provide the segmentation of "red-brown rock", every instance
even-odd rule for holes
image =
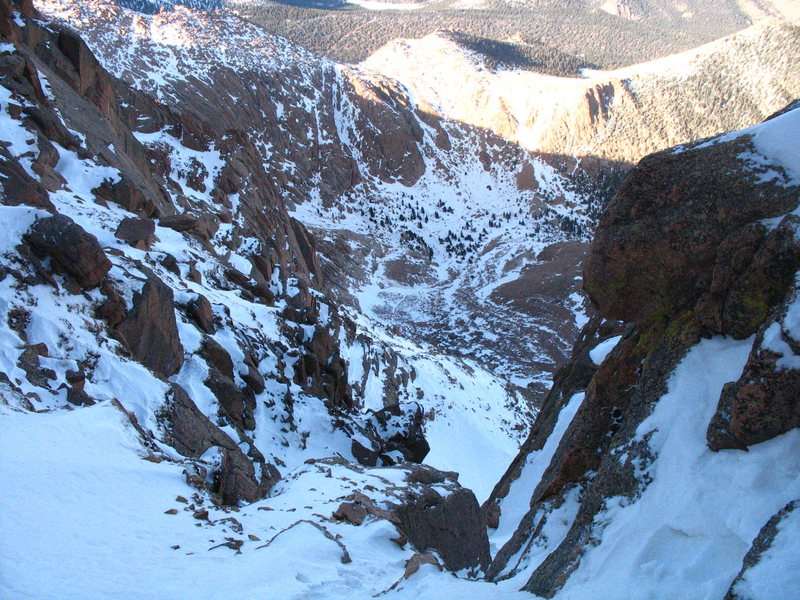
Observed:
[[[184,359],[183,350],[178,333],[174,307],[172,290],[152,273],[145,283],[140,293],[134,294],[134,308],[115,329],[134,358],[161,376],[168,377],[174,374],[181,368]]]
[[[87,232],[68,217],[60,215],[37,220],[24,238],[32,248],[40,254],[51,258],[55,267],[73,277],[82,288],[89,289],[96,287],[102,282],[112,265],[95,237]]]

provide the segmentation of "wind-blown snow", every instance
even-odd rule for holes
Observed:
[[[704,432],[715,410],[722,385],[739,377],[752,347],[752,339],[741,341],[716,338],[702,341],[688,353],[669,380],[669,392],[659,400],[652,414],[637,428],[640,439],[647,439],[652,452],[657,456],[647,472],[654,479],[635,502],[623,497],[607,501],[606,509],[596,517],[595,524],[607,524],[597,545],[589,546],[581,561],[557,597],[561,600],[583,600],[594,597],[607,597],[619,600],[686,600],[717,600],[723,596],[739,569],[743,556],[765,522],[791,500],[800,496],[800,465],[790,458],[800,454],[800,431],[795,430],[749,448],[749,453],[738,450],[709,451]]]
[[[490,539],[494,550],[501,548],[508,540],[514,532],[521,519],[530,508],[530,496],[550,463],[566,430],[586,395],[582,392],[574,395],[559,413],[556,424],[544,445],[541,449],[530,453],[518,479],[512,482],[508,493],[501,501],[501,515],[498,528],[491,534]]]

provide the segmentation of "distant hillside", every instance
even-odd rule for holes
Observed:
[[[313,52],[341,62],[359,63],[391,40],[403,38],[420,38],[431,33],[444,30],[515,47],[522,59],[507,61],[512,66],[528,67],[526,56],[533,49],[549,48],[548,53],[567,55],[575,60],[611,69],[680,52],[742,29],[750,24],[750,20],[739,12],[723,10],[718,19],[696,22],[689,20],[630,20],[575,2],[562,1],[555,5],[530,5],[495,2],[479,10],[460,8],[464,3],[431,4],[416,10],[366,10],[356,6],[347,6],[335,11],[313,8],[317,3],[301,2],[307,6],[251,0],[228,0],[227,7],[273,33],[283,36]]]
[[[558,78],[529,72],[486,69],[486,62],[447,35],[433,35],[417,40],[398,40],[377,51],[363,66],[397,79],[446,117],[489,129],[508,140],[516,141],[528,149],[635,162],[651,152],[695,139],[755,124],[800,95],[800,79],[796,76],[800,54],[800,25],[756,25],[737,34],[678,55],[609,72],[593,72],[584,77]]]
[[[140,12],[148,14],[153,14],[158,12],[163,8],[170,8],[176,5],[180,5],[203,10],[216,10],[221,8],[225,5],[225,0],[115,0],[118,5]]]

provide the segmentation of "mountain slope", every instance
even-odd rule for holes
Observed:
[[[487,128],[529,149],[636,162],[646,154],[681,143],[754,124],[800,95],[796,73],[800,46],[800,27],[787,24],[759,25],[727,38],[679,55],[610,72],[589,72],[585,78],[559,78],[533,73],[486,68],[481,58],[444,35],[434,35],[418,40],[393,41],[364,62],[364,66],[400,80],[444,117]]]
[[[544,312],[516,299],[513,289],[498,289],[537,265],[536,254],[553,242],[586,240],[605,194],[600,187],[590,193],[589,177],[558,157],[532,155],[488,132],[439,119],[423,104],[417,106],[402,87],[382,76],[320,61],[231,17],[207,15],[199,28],[192,14],[180,9],[150,18],[139,17],[104,4],[46,5],[80,27],[112,71],[179,110],[187,100],[224,135],[227,128],[246,124],[269,178],[280,187],[283,200],[295,207],[295,216],[313,228],[324,244],[320,246],[331,292],[411,337],[419,337],[457,355],[485,361],[524,390],[530,386],[529,399],[539,399],[548,385],[548,377],[577,332],[572,313],[551,304]],[[582,305],[574,272],[555,271],[546,276],[567,306]],[[508,329],[509,323],[525,332],[523,351],[519,340],[505,335],[485,337],[481,331]],[[584,250],[574,245],[560,253],[575,269]],[[104,19],[130,34],[122,40],[105,32]],[[245,70],[252,81],[244,85],[232,69]],[[342,251],[360,258],[341,261]],[[179,74],[192,71],[191,79]],[[442,319],[450,323],[443,332]]]
[[[570,298],[580,285],[576,269],[604,195],[584,190],[590,176],[562,157],[530,154],[486,131],[440,119],[393,80],[319,60],[224,13],[204,15],[181,9],[148,18],[103,2],[41,3],[46,17],[25,0],[0,4],[0,180],[4,229],[0,235],[0,473],[7,484],[0,498],[0,593],[6,598],[133,598],[370,597],[513,598],[586,596],[685,597],[698,589],[707,596],[774,596],[774,585],[794,590],[798,484],[797,353],[798,183],[796,107],[760,127],[658,153],[641,162],[604,213],[585,273],[586,287],[601,315],[582,315],[580,295],[547,315],[547,301]],[[520,389],[549,368],[581,320],[588,320],[569,364],[560,371],[523,448],[491,494],[489,488],[513,455],[534,411]],[[433,346],[446,319],[464,326]]]

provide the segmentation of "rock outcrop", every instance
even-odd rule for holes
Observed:
[[[225,505],[236,505],[241,502],[252,503],[264,497],[281,476],[274,466],[265,462],[264,458],[252,445],[252,441],[245,437],[242,441],[251,445],[250,456],[244,454],[236,442],[208,419],[197,407],[185,390],[176,384],[172,384],[167,401],[159,414],[159,419],[165,434],[165,441],[184,456],[195,459],[202,457],[210,448],[217,447],[221,454],[220,462],[212,467],[211,472],[207,474],[210,490],[218,495]],[[256,475],[256,465],[261,476]]]
[[[39,219],[32,227],[25,239],[36,252],[51,259],[57,269],[73,277],[82,288],[89,289],[98,287],[112,266],[96,238],[87,232],[68,217],[61,215]]]
[[[668,381],[689,350],[705,337],[724,335],[744,340],[755,334],[755,343],[739,380],[724,385],[707,433],[709,449],[746,448],[798,427],[798,332],[793,311],[797,310],[796,277],[799,269],[796,212],[800,198],[797,175],[775,150],[780,129],[764,126],[648,156],[628,177],[602,217],[584,271],[584,286],[598,310],[598,316],[586,326],[567,366],[561,370],[525,445],[483,508],[493,526],[503,518],[503,499],[546,442],[553,449],[530,495],[530,508],[487,572],[489,579],[513,575],[519,566],[509,562],[512,556],[524,556],[537,544],[546,544],[547,517],[577,491],[582,499],[561,542],[551,547],[531,575],[525,589],[543,597],[553,597],[582,566],[582,558],[603,534],[606,507],[617,498],[623,506],[636,503],[657,475],[647,469],[658,457],[639,427],[669,390]],[[577,411],[553,441],[554,423],[576,393],[583,393]],[[792,130],[796,121],[786,121],[782,125]]]
[[[173,291],[156,276],[151,273],[140,292],[134,295],[133,308],[116,327],[116,331],[123,343],[135,359],[163,377],[168,377],[176,373],[184,362],[183,350],[178,333],[175,316]]]

